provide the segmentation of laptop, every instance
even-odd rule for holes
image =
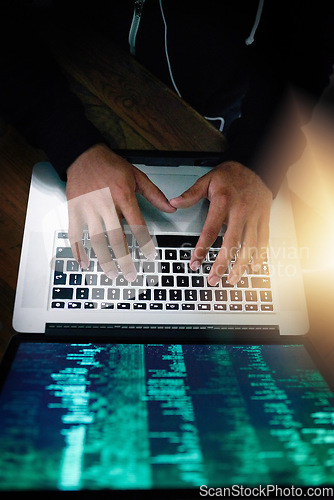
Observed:
[[[157,256],[154,262],[145,261],[129,228],[124,226],[130,252],[137,268],[137,280],[129,284],[121,273],[113,280],[106,276],[99,265],[87,230],[83,235],[83,243],[91,263],[87,270],[80,269],[73,256],[68,238],[68,220],[65,185],[48,162],[35,164],[31,182],[18,278],[12,326],[17,332],[51,334],[76,331],[80,335],[94,327],[96,333],[109,335],[120,326],[127,336],[126,329],[137,329],[139,337],[143,327],[161,331],[167,330],[173,334],[173,329],[191,332],[198,338],[213,334],[227,337],[238,332],[246,336],[305,335],[308,330],[308,320],[299,260],[300,250],[297,245],[292,209],[287,189],[283,186],[273,203],[270,224],[270,241],[267,260],[256,275],[250,271],[233,287],[228,283],[226,274],[215,288],[207,284],[208,274],[222,242],[224,229],[196,274],[189,268],[189,259],[203,226],[208,208],[208,200],[203,200],[193,207],[170,214],[161,213],[138,194],[140,207],[157,250]],[[125,156],[140,169],[170,198],[180,194],[220,161],[214,154],[201,155],[181,153],[155,153],[125,152]]]
[[[153,343],[143,335],[141,344],[135,339],[124,339],[122,328],[118,327],[115,339],[78,337],[19,334],[13,337],[0,368],[0,492],[25,497],[24,493],[44,498],[48,491],[57,497],[104,498],[191,498],[231,496],[282,498],[293,496],[315,496],[323,498],[332,496],[334,491],[333,444],[334,375],[324,372],[306,336],[281,336],[269,341],[216,341],[210,343],[189,341]]]

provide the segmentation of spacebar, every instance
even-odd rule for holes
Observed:
[[[196,246],[199,236],[187,235],[155,235],[157,242],[157,246],[160,247],[185,248],[188,247],[192,248]],[[222,238],[223,237],[219,236],[211,247],[220,247],[222,243]]]

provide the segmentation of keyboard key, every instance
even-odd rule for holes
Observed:
[[[163,286],[170,287],[174,286],[174,276],[171,275],[161,276],[161,285]]]
[[[123,291],[123,300],[134,300],[135,298],[135,289],[129,288],[124,288]]]
[[[138,299],[141,300],[151,300],[151,290],[147,289],[140,289],[138,295]]]
[[[143,275],[137,275],[136,279],[135,280],[131,282],[131,286],[135,287],[139,286],[143,286],[143,279],[144,279]]]
[[[196,301],[197,299],[197,290],[193,290],[191,289],[189,290],[185,290],[185,301]]]
[[[93,302],[85,302],[84,304],[84,308],[87,309],[96,309],[97,307],[97,303]]]
[[[108,300],[119,300],[120,296],[120,290],[115,288],[108,288]]]
[[[159,277],[156,275],[147,275],[146,278],[146,286],[150,287],[151,286],[158,286],[159,284]]]
[[[188,287],[189,285],[189,277],[187,276],[177,276],[177,286],[180,287]]]
[[[212,299],[212,290],[200,290],[200,300],[203,301],[211,301]]]
[[[125,236],[128,246],[131,247],[133,243],[133,235],[129,233],[125,234]]]
[[[165,252],[165,260],[177,260],[177,251],[173,249],[166,249]]]
[[[51,307],[54,309],[63,309],[65,307],[65,303],[64,302],[60,302],[58,301],[56,302],[52,302]]]
[[[68,304],[68,308],[71,309],[81,309],[81,303],[79,302],[69,302]]]
[[[52,298],[55,299],[72,299],[73,293],[73,288],[53,288]]]
[[[153,310],[162,310],[163,306],[161,303],[151,303],[150,305],[150,309]]]
[[[245,291],[245,298],[247,302],[253,302],[257,301],[257,292],[254,290],[249,290]]]
[[[166,306],[166,310],[179,310],[179,304],[172,303],[171,305],[171,303],[167,303]]]
[[[97,275],[93,274],[85,274],[84,278],[85,284],[85,285],[89,285],[96,286],[97,284]]]
[[[258,307],[257,304],[246,304],[245,306],[245,310],[248,311],[258,311]]]
[[[82,281],[82,275],[80,274],[70,274],[70,278],[69,283],[71,285],[81,285]]]
[[[130,303],[118,303],[117,305],[117,309],[130,309]]]
[[[174,263],[173,264],[173,273],[176,274],[184,273],[185,271],[184,265],[181,263],[176,263],[178,262]]]
[[[154,300],[165,301],[167,293],[165,289],[155,289],[154,292]]]
[[[242,311],[242,304],[230,304],[230,311]]]
[[[65,285],[66,283],[66,279],[67,275],[61,272],[55,271],[54,276],[54,284],[57,285]]]
[[[248,279],[247,277],[242,277],[237,284],[237,287],[240,288],[248,288],[249,284]]]
[[[73,259],[73,255],[71,247],[57,247],[56,252],[56,258],[69,258]]]
[[[230,293],[230,297],[231,301],[241,301],[242,299],[242,294],[241,290],[231,290]]]
[[[93,288],[92,291],[92,299],[98,299],[103,300],[104,298],[104,289],[102,288]]]
[[[135,258],[138,260],[142,260],[146,259],[146,258],[139,248],[137,246],[135,249]]]
[[[252,277],[251,280],[252,284],[252,288],[269,288],[271,287],[270,278],[254,277]]]
[[[91,260],[89,263],[89,264],[88,268],[85,269],[81,268],[81,271],[87,273],[85,272],[90,272],[90,273],[94,272],[94,261]]]
[[[185,250],[181,249],[180,252],[180,260],[190,260],[191,256],[191,251],[189,250]]]
[[[223,276],[222,281],[222,286],[225,288],[233,288],[234,285],[231,285],[229,282],[228,284],[227,277],[225,276]]]
[[[189,263],[188,262],[187,269],[188,274],[199,274],[200,272],[200,267],[196,270],[192,270]]]
[[[111,285],[113,284],[113,280],[109,278],[104,274],[100,276],[100,284],[101,286],[106,285]]]
[[[64,261],[62,260],[57,259],[55,262],[55,271],[58,272],[63,272],[64,268]]]
[[[76,290],[76,299],[88,299],[89,291],[89,289],[87,288],[79,288],[77,289]]]
[[[166,274],[166,273],[170,273],[170,263],[166,262],[159,262],[158,265],[158,272]]]
[[[134,303],[133,305],[133,309],[138,310],[145,310],[147,308],[147,304],[143,302],[144,303]]]
[[[225,290],[215,290],[215,300],[219,302],[222,301],[227,301],[227,291]]]
[[[68,233],[66,232],[58,232],[58,239],[68,239]]]
[[[213,264],[211,263],[204,263],[202,266],[203,273],[205,274],[209,274],[211,270]]]
[[[263,275],[269,275],[269,267],[268,263],[264,263],[261,267],[260,273]]]
[[[267,312],[272,311],[273,311],[273,305],[271,304],[262,304],[261,307],[261,311]]]
[[[203,276],[192,276],[191,281],[192,279],[192,286],[195,287],[204,287],[204,280]]]
[[[144,273],[148,273],[150,274],[155,272],[155,262],[147,261],[145,261],[141,264],[143,264],[143,271]]]
[[[208,260],[212,262],[213,260],[214,262],[217,257],[219,252],[218,250],[216,251],[209,251],[208,258]]]
[[[261,290],[260,293],[260,298],[261,302],[272,302],[272,295],[271,291],[265,291]]]
[[[225,311],[227,306],[225,305],[227,304],[214,304],[214,310],[219,311],[225,310],[223,311]]]
[[[170,290],[169,293],[169,299],[172,301],[181,301],[182,299],[182,294],[181,290]]]
[[[182,304],[182,310],[195,310],[195,304],[188,303],[186,304]]]
[[[202,311],[206,311],[211,310],[211,305],[209,304],[198,304],[198,310]]]
[[[113,303],[109,303],[103,302],[101,304],[101,309],[112,309],[114,308],[114,304]]]
[[[69,260],[68,262],[67,260],[66,270],[71,272],[75,272],[79,270],[79,263],[74,260]]]
[[[128,286],[129,283],[123,275],[121,275],[116,278],[116,286],[121,286],[119,287]]]

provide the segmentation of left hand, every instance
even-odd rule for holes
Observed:
[[[269,237],[269,221],[272,198],[272,193],[258,175],[240,163],[229,161],[222,163],[196,181],[195,184],[178,197],[171,199],[170,204],[176,208],[187,208],[194,205],[203,198],[207,198],[211,202],[203,229],[190,260],[190,267],[194,270],[198,269],[204,260],[207,253],[217,237],[223,225],[227,225],[222,246],[208,276],[208,283],[212,286],[216,286],[226,271],[237,251],[239,250],[236,260],[228,276],[229,283],[233,285],[238,282],[250,263],[254,272],[258,270],[266,254]]]

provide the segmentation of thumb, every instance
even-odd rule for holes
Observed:
[[[204,176],[199,179],[188,189],[184,193],[177,197],[173,198],[169,200],[170,205],[176,208],[186,208],[190,207],[194,205],[202,199],[207,197],[207,183]]]
[[[142,172],[138,170],[136,173],[137,192],[143,196],[154,206],[160,210],[169,213],[175,212],[176,208],[171,205],[166,197],[162,191],[149,179],[147,175]]]

